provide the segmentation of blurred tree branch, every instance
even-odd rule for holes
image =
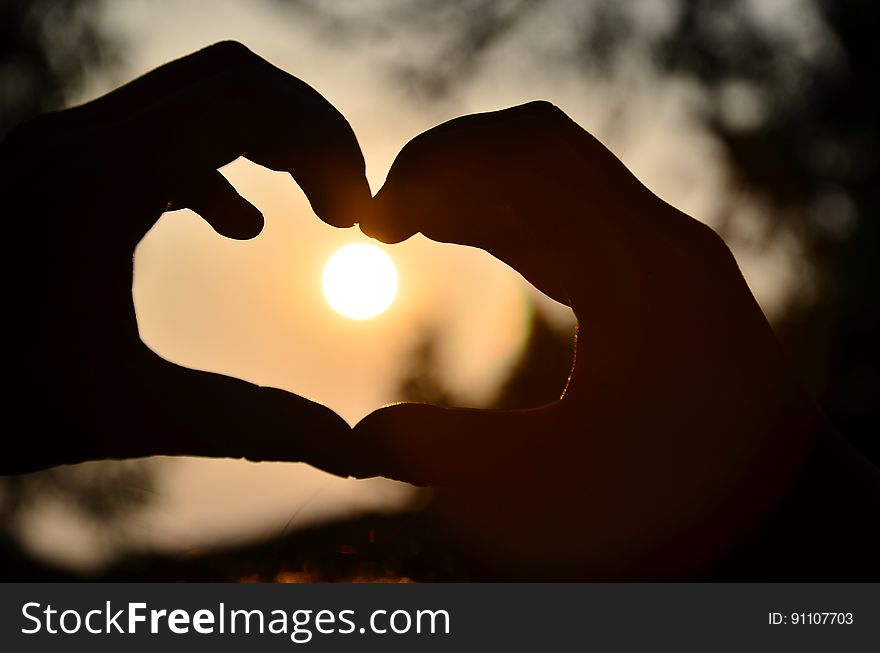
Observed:
[[[104,0],[4,0],[0,5],[0,139],[17,124],[39,113],[62,108],[81,87],[90,71],[97,66],[107,66],[116,60],[117,44],[98,27],[97,16]]]

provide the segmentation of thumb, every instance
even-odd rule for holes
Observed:
[[[263,215],[259,210],[238,194],[235,188],[215,169],[193,178],[173,201],[172,209],[190,208],[201,216],[220,234],[229,238],[243,240],[252,238],[259,234],[264,224]]]
[[[418,232],[432,240],[481,248],[513,268],[544,293],[562,303],[569,303],[571,279],[566,274],[567,251],[572,245],[571,222],[584,209],[574,190],[582,185],[580,161],[563,132],[569,123],[557,119],[558,110],[542,102],[495,112],[461,117],[440,125],[412,139],[397,156],[380,191],[376,195],[372,209],[359,224],[363,232],[384,242],[399,242]]]
[[[361,461],[358,468],[351,471],[354,476],[383,476],[419,485],[452,486],[480,485],[494,482],[540,457],[542,433],[555,432],[551,425],[562,403],[558,402],[538,409],[502,411],[471,409],[449,409],[426,404],[404,403],[385,407],[370,414],[355,426],[352,436],[352,444],[360,454],[355,459]]]

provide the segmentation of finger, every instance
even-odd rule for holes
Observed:
[[[119,120],[138,112],[194,83],[226,70],[253,57],[252,53],[242,44],[232,41],[223,41],[163,65],[128,83],[88,103],[61,111],[42,113],[15,130],[22,136],[26,133],[27,141],[32,145],[36,140],[49,142],[58,134],[67,135],[73,130],[85,130],[91,128],[99,128],[109,121]],[[129,139],[124,139],[116,144],[126,143]]]
[[[622,163],[552,104],[537,102],[505,110],[455,119],[420,135],[407,144],[395,160],[385,184],[376,196],[374,211],[360,227],[369,235],[394,242],[419,232],[434,240],[480,247],[514,268],[544,293],[571,306],[579,318],[589,318],[592,334],[601,327],[607,334],[644,317],[637,310],[645,291],[644,279],[653,266],[643,254],[657,248],[652,230],[643,227],[658,215],[657,200],[645,201],[648,193]]]
[[[190,208],[201,216],[221,235],[235,239],[247,239],[255,237],[262,229],[264,221],[261,212],[242,197],[220,172],[212,170],[193,179],[185,184],[178,198],[173,199],[172,209]]]
[[[535,102],[503,110],[460,117],[437,126],[412,139],[397,156],[377,197],[387,210],[378,211],[364,227],[382,240],[400,240],[425,229],[457,232],[468,238],[483,225],[443,213],[444,209],[455,208],[461,209],[512,206],[525,198],[545,197],[559,186],[557,174],[574,179],[571,169],[579,167],[562,128],[568,124],[555,117],[565,115],[547,102]],[[396,211],[411,206],[421,211],[407,214]]]
[[[336,145],[327,143],[320,144],[319,148],[312,148],[310,154],[303,153],[297,162],[290,166],[291,174],[306,195],[315,214],[325,222],[333,226],[343,228],[350,227],[361,221],[372,210],[370,205],[372,194],[364,172],[363,159],[353,146],[355,142],[353,136],[347,144],[341,143]]]
[[[564,276],[551,263],[554,259],[551,247],[542,233],[536,231],[523,221],[518,212],[509,205],[478,202],[457,203],[453,206],[441,200],[432,201],[413,192],[389,192],[383,189],[377,196],[368,216],[377,216],[375,221],[360,225],[364,234],[385,242],[399,242],[413,235],[412,230],[416,228],[433,241],[480,248],[509,265],[540,291],[560,303],[570,305],[570,296]],[[391,216],[395,219],[401,216],[419,216],[401,226],[376,229],[375,223],[383,220],[383,216]]]
[[[123,113],[91,136],[103,158],[110,161],[118,157],[116,150],[123,145],[134,155],[126,156],[128,167],[111,174],[137,179],[143,193],[170,192],[192,177],[193,171],[217,169],[242,155],[273,170],[289,172],[302,187],[318,216],[334,226],[349,226],[360,220],[371,199],[362,152],[348,121],[312,87],[278,69],[241,46],[230,46],[235,56],[222,56],[220,65],[212,66],[210,75],[184,74],[149,76],[133,82],[126,95],[137,98],[142,94],[141,86],[158,89],[169,76],[174,83],[159,98],[126,115],[129,102],[120,101],[112,105]],[[152,224],[128,225],[142,235]]]
[[[377,194],[373,213],[360,226],[365,233],[387,242],[397,242],[419,232],[434,240],[480,247],[515,268],[539,289],[559,301],[569,303],[565,277],[552,264],[559,259],[559,243],[569,248],[571,239],[560,226],[583,208],[573,205],[579,165],[576,154],[557,133],[561,128],[543,115],[556,110],[526,105],[502,111],[468,116],[445,123],[413,139],[396,158],[383,188]]]
[[[134,348],[125,368],[125,378],[107,378],[102,386],[91,386],[95,391],[61,406],[62,424],[55,430],[57,442],[47,448],[22,447],[22,455],[10,456],[0,462],[0,474],[21,474],[61,464],[74,464],[89,460],[134,458],[161,455],[242,458],[253,461],[307,462],[332,473],[345,476],[352,466],[347,445],[351,439],[351,430],[347,423],[327,407],[280,389],[262,387],[231,377],[184,368],[162,359],[139,342],[131,343]],[[99,419],[82,407],[93,405],[101,413]]]
[[[527,410],[505,411],[442,408],[425,404],[398,404],[375,411],[357,424],[353,431],[351,448],[354,453],[348,473],[356,477],[383,476],[420,485],[447,486],[462,486],[491,484],[515,470],[541,465],[542,457],[556,449],[551,439],[561,431],[552,427],[562,409],[561,401],[545,407]]]
[[[122,443],[129,448],[120,452],[123,457],[151,455],[189,455],[242,458],[254,461],[308,462],[328,471],[339,473],[347,464],[345,445],[352,431],[347,423],[327,407],[280,389],[262,387],[226,376],[183,368],[162,359],[143,346],[136,359],[135,382],[140,389],[136,394],[128,393],[109,408],[124,428],[121,432],[139,436]],[[136,423],[131,422],[131,414],[142,416]],[[124,405],[125,401],[134,402],[141,407]],[[119,440],[117,432],[109,437]]]
[[[163,65],[89,103],[54,114],[58,118],[57,125],[64,128],[88,126],[140,112],[154,103],[163,99],[215,74],[221,73],[250,60],[255,56],[246,46],[234,41],[222,41]]]
[[[303,190],[317,215],[327,223],[336,226],[350,226],[356,222],[372,198],[365,174],[365,162],[353,130],[343,115],[312,87],[276,68],[253,54],[250,60],[179,93],[150,117],[160,129],[168,129],[173,136],[181,165],[204,163],[217,168],[243,155],[255,162],[271,169],[290,173]]]
[[[264,124],[258,134],[248,134],[248,146],[244,155],[257,163],[271,169],[290,173],[307,197],[315,214],[330,225],[338,227],[349,227],[362,220],[370,208],[372,194],[365,175],[365,162],[354,132],[343,115],[312,88],[276,69],[286,80],[290,87],[282,112],[273,118],[263,116]],[[245,122],[258,120],[252,109],[246,109]],[[268,81],[260,91],[274,93]]]

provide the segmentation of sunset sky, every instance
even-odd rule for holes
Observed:
[[[477,405],[489,399],[525,343],[530,307],[537,303],[562,328],[573,328],[571,312],[539,294],[516,273],[479,250],[432,243],[420,236],[385,249],[399,269],[399,293],[389,309],[374,319],[359,321],[344,318],[329,307],[321,292],[321,270],[331,254],[345,244],[369,241],[355,229],[339,230],[319,222],[291,178],[240,160],[222,170],[242,195],[263,211],[267,223],[262,235],[247,243],[223,239],[189,210],[166,214],[141,243],[136,254],[134,294],[142,340],[165,358],[188,367],[218,372],[302,394],[329,406],[352,424],[379,406],[400,399],[397,388],[414,346],[430,331],[440,336],[442,373],[450,385]],[[136,1],[108,3],[101,22],[124,45],[121,64],[109,74],[97,70],[80,100],[85,101],[163,63],[222,39],[237,39],[269,61],[314,86],[348,118],[361,143],[372,188],[378,190],[396,153],[411,137],[440,122],[465,113],[498,109],[536,99],[551,100],[607,144],[659,195],[696,218],[712,216],[727,180],[712,140],[690,119],[696,91],[682,84],[641,85],[626,114],[620,112],[615,89],[588,83],[571,68],[534,62],[524,44],[551,38],[565,27],[563,16],[543,26],[541,32],[521,35],[450,98],[431,105],[415,99],[389,77],[386,62],[404,54],[380,42],[337,48],[331,36],[283,11],[273,2],[196,1],[183,3]],[[410,486],[382,480],[341,480],[300,464],[253,464],[229,460],[155,459],[159,488],[153,505],[131,517],[130,531],[149,546],[182,550],[236,538],[274,533],[362,508],[393,509],[411,497]],[[42,553],[89,565],[123,544],[100,542],[48,507],[26,524],[28,541]],[[787,297],[797,273],[797,252],[782,244],[768,255],[735,250],[757,296],[769,313]],[[59,532],[68,533],[63,551],[55,543]],[[756,210],[745,202],[737,210],[745,213]]]

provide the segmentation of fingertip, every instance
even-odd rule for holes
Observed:
[[[307,196],[313,211],[323,222],[338,228],[348,228],[365,221],[366,216],[371,209],[372,195],[368,182],[362,169],[348,169],[336,161],[334,165],[314,165],[311,171],[294,174],[295,179]]]
[[[236,59],[240,60],[255,56],[253,52],[246,46],[240,42],[232,39],[226,39],[214,43],[202,49],[200,52],[206,54],[210,54],[214,56],[222,56],[231,59]]]
[[[358,226],[363,234],[373,239],[388,245],[397,244],[406,240],[416,232],[408,233],[403,233],[384,229],[374,224],[368,224],[360,223]]]
[[[444,429],[439,427],[438,414],[446,411],[442,408],[426,404],[400,403],[381,408],[361,419],[353,428],[353,443],[358,450],[372,453],[368,458],[373,461],[370,469],[360,468],[357,475],[378,475],[418,485],[430,485],[440,482],[454,467],[445,461],[445,440],[442,436]]]
[[[372,221],[368,222],[362,222],[358,225],[362,233],[367,236],[388,245],[397,244],[406,240],[416,234],[418,229],[410,228],[395,228],[388,224],[377,221]]]
[[[430,404],[407,402],[401,402],[384,406],[363,417],[354,427],[354,431],[381,428],[391,425],[404,425],[408,423],[415,423],[427,412],[440,411],[445,409]]]
[[[215,170],[193,179],[181,193],[176,204],[181,208],[189,208],[197,213],[221,235],[236,240],[246,240],[256,237],[261,232],[264,225],[264,216],[256,207],[239,195],[235,188],[217,171]]]
[[[353,434],[358,447],[381,452],[383,475],[419,485],[460,486],[482,483],[509,468],[513,457],[530,453],[521,448],[536,424],[536,419],[547,414],[542,409],[527,411],[499,411],[440,407],[428,404],[402,403],[382,408],[365,417],[354,427]]]
[[[262,212],[248,202],[243,200],[235,206],[231,205],[214,213],[206,219],[219,234],[228,238],[236,240],[251,240],[260,234],[264,226],[265,221]]]
[[[411,218],[412,211],[417,211],[419,207],[413,206],[409,212],[400,210],[390,192],[383,187],[371,202],[368,210],[364,212],[363,218],[359,223],[360,230],[366,235],[387,244],[395,244],[406,240],[419,231],[418,227]]]

